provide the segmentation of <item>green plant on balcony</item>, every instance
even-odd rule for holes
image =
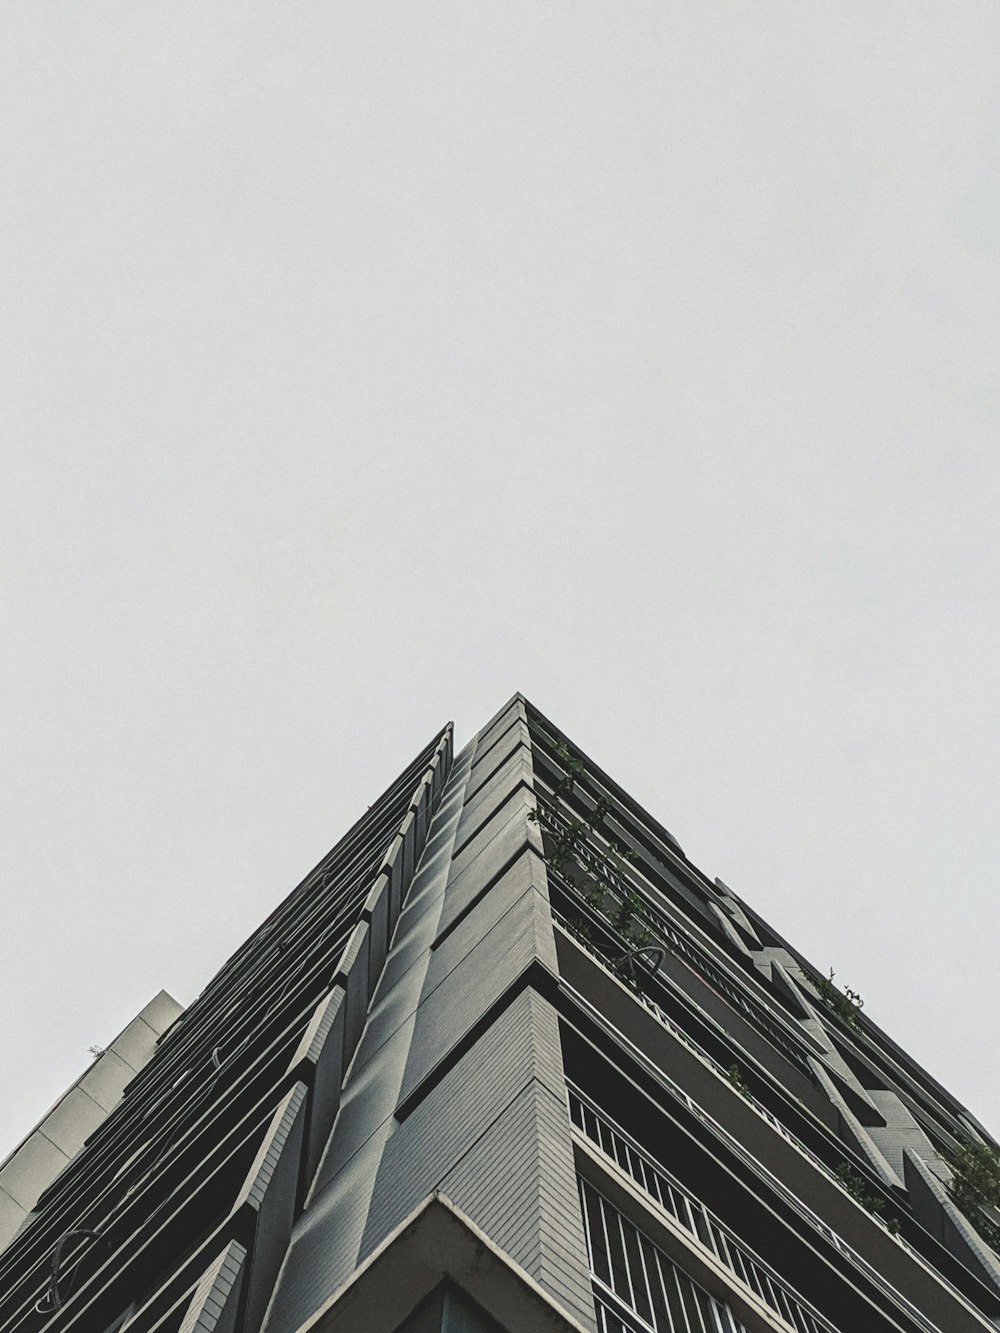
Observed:
[[[848,987],[841,989],[834,985],[835,972],[831,967],[828,978],[818,977],[814,983],[821,1000],[848,1026],[857,1031],[861,1030],[859,1014],[865,1003],[860,994]]]
[[[642,917],[643,899],[623,878],[623,871],[637,854],[622,846],[601,828],[610,809],[610,802],[603,796],[593,797],[593,808],[581,818],[556,819],[555,812],[558,801],[570,795],[585,776],[584,763],[573,757],[564,742],[546,737],[566,770],[554,787],[550,798],[539,802],[527,815],[529,821],[546,830],[544,857],[547,865],[562,876],[587,905],[604,917],[629,947],[622,959],[609,961],[612,970],[630,985],[638,985],[630,953],[654,942],[654,937]],[[592,943],[592,929],[581,921],[575,933]],[[590,833],[596,834],[606,843],[602,849],[587,842]]]
[[[638,896],[629,888],[622,889],[618,882],[626,865],[635,858],[635,853],[611,839],[601,851],[587,844],[587,833],[596,833],[608,809],[608,802],[602,798],[597,801],[594,811],[583,819],[556,820],[553,816],[556,802],[541,801],[526,814],[529,821],[548,830],[549,836],[544,854],[547,865],[559,873],[590,902],[602,910],[606,893],[613,893],[620,899],[627,898],[629,905],[623,912],[622,921],[626,919],[640,902]],[[575,759],[573,773],[559,782],[553,792],[554,799],[570,791],[583,767]]]
[[[1000,1249],[1000,1229],[982,1210],[986,1208],[1000,1208],[1000,1156],[995,1148],[985,1143],[962,1140],[955,1150],[946,1151],[944,1155],[953,1172],[950,1192],[955,1202],[984,1239],[995,1249]]]
[[[557,783],[554,789],[554,796],[558,797],[571,794],[577,781],[584,774],[584,764],[578,759],[573,757],[564,742],[553,742],[555,751],[566,769],[565,775]]]
[[[835,1172],[838,1181],[853,1199],[869,1212],[882,1220],[892,1234],[897,1234],[900,1228],[899,1219],[884,1217],[885,1199],[870,1193],[863,1177],[846,1162],[840,1162]]]
[[[629,934],[632,923],[642,906],[642,900],[634,890],[626,888],[619,898],[611,914],[612,923],[621,934]]]
[[[730,1084],[736,1091],[746,1098],[750,1097],[750,1090],[742,1075],[741,1071],[737,1063],[733,1063],[729,1068],[727,1072],[727,1077]]]
[[[593,930],[589,922],[583,919],[565,917],[561,920],[571,934],[583,941],[591,949],[596,948],[593,938]]]
[[[630,954],[627,953],[619,957],[607,958],[607,965],[614,975],[632,990],[638,992],[640,988],[639,981]]]

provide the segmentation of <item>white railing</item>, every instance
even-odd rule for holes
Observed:
[[[602,1152],[613,1160],[653,1199],[700,1242],[708,1247],[719,1261],[776,1313],[800,1333],[838,1333],[836,1327],[810,1306],[773,1269],[757,1256],[699,1200],[580,1091],[570,1086],[569,1103],[571,1120]]]

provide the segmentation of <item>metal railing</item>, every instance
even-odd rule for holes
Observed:
[[[639,987],[635,987],[635,992],[645,1007],[686,1046],[712,1067],[714,1071],[733,1086],[733,1080],[730,1071],[660,1006]],[[740,1088],[741,1095],[778,1133],[795,1146],[818,1168],[832,1180],[837,1181],[836,1172],[829,1166],[755,1096],[748,1090]],[[566,916],[553,908],[553,916],[573,933],[578,944],[595,958],[606,970],[610,970],[609,961],[588,941],[572,930],[571,924]]]
[[[645,1006],[680,1040],[732,1085],[733,1081],[730,1071],[724,1065],[685,1030],[653,1000],[640,992],[640,997]],[[740,1094],[779,1134],[796,1147],[819,1169],[833,1180],[837,1180],[835,1172],[752,1093],[744,1088],[739,1088]]]
[[[782,1025],[776,1016],[765,1012],[765,1008],[755,997],[751,999],[741,986],[678,929],[648,899],[643,898],[641,906],[633,915],[675,954],[681,957],[715,990],[720,994],[749,1022],[773,1043],[788,1060],[812,1078],[812,1073],[798,1035]],[[575,849],[582,870],[597,873],[595,866],[600,866],[600,877],[607,893],[623,902],[629,889],[621,870],[610,874],[601,860],[592,854],[588,860],[587,849]],[[547,871],[565,894],[581,897],[581,888],[549,864]],[[560,831],[563,820],[540,805],[542,824]],[[591,903],[591,908],[609,922],[608,912]]]
[[[720,1262],[798,1333],[838,1333],[837,1328],[809,1304],[701,1202],[578,1089],[569,1087],[570,1120],[607,1156],[617,1163],[656,1203],[713,1253]]]
[[[858,1269],[881,1292],[902,1309],[924,1333],[943,1333],[942,1329],[927,1316],[807,1205],[788,1185],[762,1162],[736,1137],[698,1103],[639,1047],[619,1030],[615,1029],[619,1041],[632,1052],[641,1065],[649,1069],[657,1080],[687,1106],[689,1110],[723,1140],[737,1157],[768,1182],[771,1188],[794,1209]],[[921,1266],[963,1303],[967,1311],[982,1320],[984,1316],[942,1275],[928,1264],[897,1236],[891,1235],[894,1241],[901,1244]],[[603,1023],[608,1022],[585,997],[570,987],[579,1004]],[[878,1222],[886,1235],[890,1235],[884,1223]]]
[[[749,1092],[741,1089],[741,1094],[774,1129],[797,1148],[842,1191],[849,1194],[839,1176],[775,1115]],[[709,1064],[722,1077],[732,1085],[733,1081],[728,1070],[673,1019],[654,1001],[633,986],[633,993],[674,1035]],[[869,1217],[922,1267],[931,1271],[936,1279],[965,1305],[969,1300],[955,1284],[932,1262],[876,1213],[867,1210]],[[606,958],[575,930],[572,923],[564,914],[553,908],[553,916],[573,934],[576,943],[587,952],[606,970],[617,976]],[[816,1219],[819,1227],[831,1236],[841,1251],[852,1255],[857,1254],[820,1220]],[[678,1087],[685,1100],[701,1117],[713,1124],[718,1123]],[[702,1015],[710,1024],[716,1021],[709,1016]]]
[[[579,1179],[585,1232],[600,1333],[725,1333],[748,1333],[726,1304],[709,1293],[682,1270],[638,1228],[626,1218],[587,1180]]]

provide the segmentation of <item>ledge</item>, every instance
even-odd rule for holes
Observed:
[[[559,1308],[543,1290],[444,1195],[435,1191],[392,1233],[357,1272],[308,1320],[297,1328],[299,1333],[393,1333],[404,1319],[441,1283],[448,1276],[492,1318],[513,1333],[589,1333],[585,1326]]]

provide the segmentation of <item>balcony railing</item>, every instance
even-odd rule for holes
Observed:
[[[791,1188],[752,1153],[742,1142],[709,1113],[632,1041],[616,1029],[618,1038],[644,1067],[649,1068],[657,1079],[686,1105],[688,1109],[721,1138],[738,1157],[768,1182],[771,1187],[871,1281],[873,1285],[904,1311],[924,1333],[945,1333],[942,1329],[928,1317],[804,1202]],[[899,1237],[889,1232],[883,1223],[873,1215],[867,1214],[926,1271],[930,1273],[965,1306],[967,1311],[982,1320],[982,1316],[951,1283]],[[601,1022],[606,1022],[595,1007],[582,995],[570,987],[579,1004]],[[992,1326],[983,1322],[984,1329]]]
[[[774,1045],[787,1059],[812,1079],[812,1074],[801,1039],[776,1015],[765,1012],[763,1005],[714,962],[644,897],[641,907],[631,915],[673,953],[683,958],[715,991],[726,999],[742,1016]],[[602,876],[605,895],[622,905],[631,886],[626,883],[623,871],[611,874],[599,857],[588,857],[585,849],[576,853],[582,869]],[[547,873],[564,894],[576,900],[585,896],[580,886],[569,879],[559,870],[547,865]],[[543,824],[559,831],[565,822],[555,813],[540,806]],[[611,917],[607,911],[591,902],[589,908],[610,925]],[[592,869],[591,859],[599,869]]]
[[[658,1205],[712,1252],[720,1262],[798,1333],[839,1333],[836,1327],[811,1306],[763,1260],[755,1254],[701,1202],[579,1090],[569,1087],[570,1120],[606,1155],[616,1162]]]
[[[655,1001],[646,994],[639,985],[633,988],[644,1006],[687,1047],[712,1067],[714,1071],[732,1085],[733,1081],[729,1070],[675,1020]],[[775,1130],[807,1156],[812,1163],[832,1180],[837,1181],[836,1173],[756,1097],[747,1090],[741,1089],[741,1095]],[[568,918],[556,909],[552,909],[554,917],[570,930],[581,947],[595,958],[605,970],[612,970],[606,957],[587,940],[574,931]]]
[[[741,1095],[778,1133],[801,1152],[830,1180],[846,1193],[845,1186],[836,1173],[776,1116],[747,1090],[741,1088]],[[674,1035],[714,1069],[717,1074],[732,1085],[730,1071],[687,1032],[654,1001],[633,986],[633,993]],[[960,1289],[931,1262],[876,1213],[869,1212],[869,1217],[922,1267],[930,1269],[939,1282],[965,1304],[967,1300]],[[613,972],[608,959],[587,940],[583,938],[564,914],[553,908],[553,916],[572,933],[577,944],[594,958],[604,970]],[[717,1123],[676,1084],[683,1098],[702,1118]],[[855,1253],[839,1237],[817,1219],[821,1228],[830,1234],[843,1252]]]
[[[747,1333],[745,1326],[736,1319],[728,1305],[714,1297],[674,1264],[672,1260],[586,1180],[580,1179],[581,1198],[599,1333]]]

